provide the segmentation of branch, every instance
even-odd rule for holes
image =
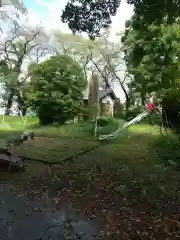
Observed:
[[[12,45],[12,43],[15,38],[14,37],[10,40],[7,40],[4,44],[3,53],[4,51],[6,60],[10,60],[9,55],[8,47],[11,45]]]
[[[113,68],[109,59],[105,57],[105,56],[101,51],[101,53],[103,57],[106,61],[111,71],[116,79],[118,79],[119,85],[120,83],[121,88],[123,91],[126,97],[126,100],[130,99],[129,98],[128,93],[125,88],[124,83],[127,77],[126,75],[123,81],[121,81],[121,79],[117,74],[114,68]]]
[[[91,60],[91,61],[99,72],[103,78],[109,89],[111,89],[108,79],[108,75],[107,77],[103,72],[102,70],[101,72],[101,70],[96,62],[92,59]]]
[[[23,79],[22,81],[19,81],[20,86],[21,85],[26,82],[26,81],[30,75],[29,76],[29,72]]]
[[[38,47],[36,52],[36,62],[39,63],[39,60],[43,55],[45,51],[49,50],[46,47],[41,47],[40,45],[39,48]],[[39,52],[41,53],[39,54]],[[40,51],[41,51],[41,52]]]
[[[39,45],[40,44],[36,44],[32,45],[29,49],[27,49],[30,42],[32,42],[39,34],[39,32],[37,32],[37,34],[36,32],[30,40],[28,40],[25,36],[26,42],[24,44],[23,51],[21,55],[18,59],[15,67],[16,68],[20,69],[21,66],[24,58],[27,54],[28,52],[30,53],[32,49]],[[17,54],[18,52],[16,48],[15,49],[15,53],[13,53],[17,55],[15,56],[19,55]]]

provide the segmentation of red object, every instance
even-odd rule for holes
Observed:
[[[149,103],[148,105],[147,103],[147,108],[152,111],[156,110],[155,109],[155,108],[154,104]]]

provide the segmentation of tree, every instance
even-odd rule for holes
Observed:
[[[110,0],[102,1],[94,0],[96,1],[90,0],[69,0],[62,14],[61,18],[63,22],[68,23],[69,28],[71,29],[73,33],[80,32],[86,32],[91,39],[93,39],[99,35],[101,29],[109,27],[111,23],[111,17],[115,15],[119,6],[120,6],[121,0]],[[157,23],[161,23],[164,18],[166,18],[168,24],[173,23],[175,19],[179,17],[180,13],[180,4],[179,0],[170,1],[164,0],[127,0],[128,3],[134,5],[134,10],[136,14],[144,16],[145,20],[148,24]]]
[[[106,47],[106,43],[102,37],[100,40],[95,40],[94,42],[88,39],[86,39],[81,36],[69,34],[65,34],[60,32],[56,32],[55,35],[55,40],[56,52],[62,54],[66,54],[70,56],[76,61],[78,61],[84,72],[84,73],[88,79],[88,74],[90,75],[98,72],[101,76],[101,77],[108,87],[108,77],[110,74],[109,68],[107,68],[107,63],[106,65],[105,60],[101,53],[101,51],[107,52],[108,55],[110,51],[112,51],[113,47],[112,46],[110,50],[110,45],[114,45],[109,43],[108,47],[107,45]]]
[[[110,32],[110,28],[101,34],[99,38],[93,41],[87,39],[80,36],[69,34],[64,34],[60,32],[56,32],[55,37],[55,46],[58,53],[62,54],[66,54],[70,56],[75,60],[78,61],[83,70],[88,80],[92,74],[99,74],[99,83],[101,87],[108,89],[113,87],[114,82],[120,86],[124,93],[126,98],[126,103],[127,109],[130,104],[130,96],[127,89],[127,81],[128,79],[126,73],[124,78],[122,73],[125,73],[125,66],[123,58],[123,51],[122,46],[119,42],[115,43],[109,40]]]
[[[21,21],[25,16],[27,12],[27,10],[24,5],[24,2],[20,0],[15,0],[7,1],[7,3],[6,3],[1,0],[0,13],[0,25],[1,33],[3,33],[4,27],[5,25],[7,30],[7,28],[10,28],[11,30],[11,25],[16,25],[17,28],[21,26]]]
[[[80,32],[86,32],[91,39],[93,39],[98,35],[99,35],[101,29],[104,28],[108,27],[111,23],[111,16],[114,16],[119,6],[121,1],[119,0],[94,1],[92,0],[69,0],[62,14],[61,18],[64,23],[68,23],[69,28],[71,29],[73,33]]]
[[[6,37],[2,38],[0,44],[0,49],[1,59],[2,63],[5,63],[5,70],[3,70],[4,66],[1,63],[1,71],[3,74],[1,77],[1,81],[6,91],[6,99],[4,99],[5,108],[6,108],[5,114],[7,115],[10,114],[11,108],[14,101],[16,101],[19,109],[24,116],[26,109],[25,102],[23,99],[22,87],[26,82],[28,78],[27,72],[27,68],[28,62],[35,58],[37,62],[41,57],[43,57],[46,52],[47,48],[43,43],[45,43],[46,37],[43,28],[38,26],[34,28],[27,26],[22,25],[17,27],[16,23],[11,25],[11,28],[6,30]]]
[[[180,4],[179,0],[170,1],[164,0],[127,0],[128,3],[134,5],[135,13],[135,14],[143,16],[145,21],[149,24],[156,23],[154,24],[159,24],[163,22],[165,18],[168,24],[171,24],[179,17],[180,13]]]
[[[75,61],[79,62],[80,65],[86,77],[86,79],[88,78],[88,74],[90,59],[88,46],[90,43],[90,41],[86,39],[81,36],[70,34],[66,34],[59,31],[55,31],[54,34],[55,38],[53,44],[55,46],[55,50],[56,54],[67,54],[67,55],[72,57]]]
[[[180,27],[177,19],[173,24],[169,24],[165,21],[160,24],[148,24],[142,15],[135,14],[130,21],[127,22],[125,35],[122,39],[124,45],[125,55],[125,59],[129,73],[135,75],[131,85],[131,86],[135,92],[140,94],[142,104],[144,104],[147,97],[155,93],[156,97],[162,100],[164,109],[165,109],[169,119],[174,126],[175,122],[179,122],[178,117],[175,117],[178,113],[177,108],[177,99],[179,99],[180,93],[179,89],[180,85],[179,78],[180,80]],[[174,115],[174,121],[173,119],[169,116]]]
[[[180,47],[179,43],[180,31],[179,24],[175,23],[171,25],[166,24],[166,23],[159,25],[152,24],[148,26],[143,24],[143,20],[140,21],[138,18],[133,17],[131,21],[132,22],[128,22],[126,30],[125,35],[122,39],[124,44],[125,58],[129,73],[134,74],[134,79],[133,86],[136,90],[140,91],[140,87],[144,93],[159,92],[160,96],[165,91],[166,91],[170,88],[176,88],[177,79],[179,78],[179,64],[178,60],[180,59]],[[136,24],[136,28],[132,27]]]
[[[89,48],[90,48],[91,54],[91,61],[93,64],[96,70],[101,76],[102,79],[105,84],[105,88],[109,89],[110,88],[111,89],[114,82],[116,82],[121,88],[125,96],[126,100],[126,108],[130,107],[131,98],[127,88],[128,80],[128,76],[126,72],[126,67],[124,63],[123,54],[123,49],[121,44],[114,42],[110,41],[109,38],[111,31],[107,30],[102,33],[102,34],[100,38],[92,42]]]
[[[6,114],[9,114],[13,103],[16,102],[18,106],[19,111],[23,114],[25,114],[26,110],[25,102],[23,96],[22,88],[26,83],[28,79],[27,71],[27,67],[28,63],[36,58],[37,62],[47,51],[47,38],[44,29],[40,26],[33,27],[29,25],[26,14],[27,10],[24,5],[22,1],[16,0],[11,0],[8,5],[3,5],[0,10],[1,27],[2,33],[0,41],[0,52],[1,56],[0,61],[4,62],[6,66],[5,73],[1,64],[1,72],[3,73],[1,76],[1,84],[4,88],[6,90],[3,96],[4,102],[4,106],[6,109]],[[8,65],[8,71],[6,70]]]
[[[81,110],[83,101],[83,96],[82,92],[86,86],[86,81],[83,73],[79,64],[70,57],[66,55],[62,55],[58,56],[52,56],[50,59],[40,63],[28,70],[31,77],[31,80],[29,84],[29,88],[27,95],[30,99],[31,105],[36,112],[39,117],[41,124],[49,124],[54,122],[63,123],[67,120],[71,119],[78,115]]]

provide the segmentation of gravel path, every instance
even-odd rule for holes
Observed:
[[[9,186],[5,185],[0,187],[0,240],[6,240],[10,239],[15,240],[63,240],[67,239],[76,240],[76,239],[83,240],[92,240],[97,239],[96,236],[99,231],[97,222],[94,220],[90,220],[80,216],[77,216],[73,211],[73,210],[66,206],[62,208],[58,209],[54,206],[48,204],[43,200],[36,200],[30,201],[26,196],[26,194],[22,194],[12,189]]]

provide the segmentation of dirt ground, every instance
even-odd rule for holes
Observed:
[[[113,240],[154,239],[162,240],[167,239],[180,239],[180,223],[179,219],[180,209],[180,203],[178,198],[163,198],[158,195],[155,203],[148,200],[140,196],[138,190],[129,188],[130,194],[127,195],[116,191],[116,183],[119,182],[119,175],[117,165],[117,151],[118,153],[118,158],[123,156],[123,151],[120,152],[116,145],[108,145],[97,148],[93,151],[80,156],[75,155],[74,160],[69,162],[63,162],[57,165],[48,166],[38,162],[26,161],[26,167],[24,172],[19,172],[9,173],[1,169],[0,219],[0,239],[4,240],[9,239],[18,240],[72,239],[92,240],[97,239]],[[34,142],[30,142],[21,147],[16,149],[16,152],[38,159],[56,161],[62,159],[71,152],[78,153],[83,149],[94,146],[97,143],[72,139],[61,139],[61,141],[43,138],[38,138]],[[147,153],[139,148],[139,158],[145,159]],[[132,157],[130,153],[125,150],[126,156]],[[136,141],[132,147],[136,150]]]

